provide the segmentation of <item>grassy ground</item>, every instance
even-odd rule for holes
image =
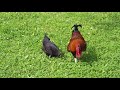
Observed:
[[[57,12],[58,13],[49,12],[45,13],[41,12],[40,13],[34,12],[36,13],[28,12],[26,13],[20,12],[16,13],[0,13],[0,77],[3,78],[5,77],[10,78],[10,77],[14,78],[18,78],[18,77],[22,78],[37,77],[52,78],[56,77],[65,78],[83,78],[90,77],[88,78],[107,77],[111,78],[113,77],[120,78],[120,23],[120,13],[114,12],[80,12],[82,13],[74,12],[63,12],[65,13]],[[73,60],[72,62],[69,60],[73,59],[72,54],[68,52],[67,52],[66,48],[69,40],[71,36],[71,28],[75,23],[82,24],[83,28],[80,30],[83,36],[87,42],[87,48],[86,52],[84,52],[81,58],[81,64],[80,62],[76,64],[75,64]],[[47,32],[51,40],[56,43],[57,46],[65,53],[64,57],[58,58],[50,58],[45,55],[42,51],[41,49],[42,45],[42,40],[45,32]]]

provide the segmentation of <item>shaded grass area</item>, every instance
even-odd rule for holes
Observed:
[[[93,78],[102,77],[110,77],[108,78],[114,77],[119,78],[120,76],[120,58],[119,54],[120,50],[120,36],[119,38],[120,32],[120,13],[114,12],[63,12],[46,12],[48,13],[42,12],[39,13],[35,12],[36,13],[30,12],[18,12],[14,13],[0,13],[0,77],[15,77],[13,78],[19,77],[23,78],[25,77],[29,78],[30,77],[34,78],[35,77],[42,77],[46,78],[48,77],[52,78],[56,77],[67,78],[73,77],[78,78],[95,77]],[[85,53],[84,51],[81,58],[81,62],[75,64],[73,60],[71,61],[73,58],[72,54],[68,52],[66,47],[71,36],[71,28],[75,23],[82,24],[83,28],[81,29],[80,30],[83,36],[87,42],[87,49]],[[45,31],[53,42],[61,49],[64,54],[64,56],[60,58],[50,58],[45,55],[41,49],[42,45],[42,41]]]

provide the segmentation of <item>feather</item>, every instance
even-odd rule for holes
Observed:
[[[52,42],[51,42],[49,37],[45,34],[44,36],[43,43],[42,41],[43,45],[42,49],[47,56],[55,57],[59,57],[60,55],[60,51],[58,47]]]

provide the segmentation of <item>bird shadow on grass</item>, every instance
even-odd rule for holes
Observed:
[[[92,64],[92,62],[97,61],[97,56],[96,51],[94,47],[91,47],[89,48],[85,51],[81,57],[81,61],[84,62],[88,62],[86,63]]]

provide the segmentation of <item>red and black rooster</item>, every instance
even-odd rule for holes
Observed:
[[[79,25],[75,24],[72,28],[73,28],[72,35],[69,43],[67,47],[67,51],[72,53],[74,57],[75,62],[77,62],[78,59],[80,59],[82,52],[86,50],[86,42],[82,36],[78,29],[78,25],[79,26],[82,28],[82,25]]]

